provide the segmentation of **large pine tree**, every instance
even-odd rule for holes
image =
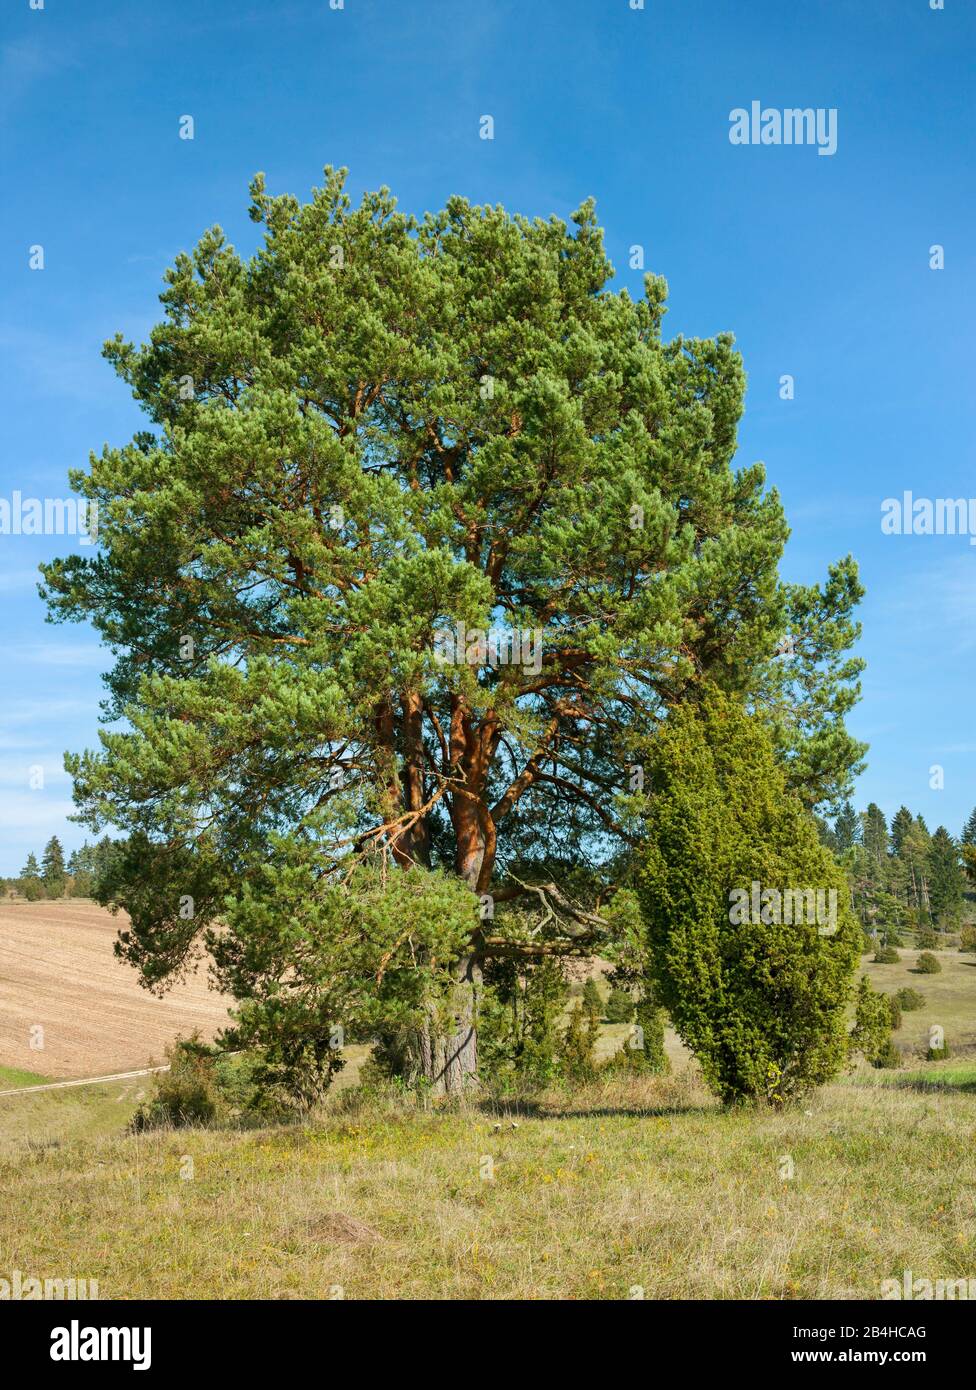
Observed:
[[[612,270],[589,202],[565,223],[526,219],[457,199],[418,222],[398,212],[386,189],[351,205],[341,173],[330,171],[308,205],[253,184],[251,217],[265,228],[264,245],[245,260],[213,229],[167,273],[163,319],[142,349],[116,338],[105,351],[147,415],[148,428],[122,448],[106,448],[72,483],[99,506],[99,554],[46,566],[46,589],[54,619],[90,619],[115,651],[109,716],[127,716],[129,731],[102,733],[102,752],[69,759],[78,803],[94,828],[113,822],[130,837],[104,891],[133,917],[121,947],[151,984],[168,978],[207,929],[219,976],[268,1031],[287,1005],[291,1041],[324,1029],[329,1010],[348,1022],[372,995],[457,947],[455,930],[418,952],[413,936],[355,920],[384,950],[329,973],[347,931],[321,925],[355,906],[332,890],[350,875],[352,859],[454,875],[480,903],[455,954],[446,1041],[420,1047],[433,1085],[456,1085],[475,1067],[474,1016],[482,963],[493,956],[581,949],[607,926],[566,891],[569,864],[595,864],[636,835],[639,740],[709,676],[763,715],[790,783],[808,804],[839,804],[863,751],[843,728],[861,665],[849,656],[860,589],[853,561],[838,562],[821,588],[781,584],[776,571],[788,529],[760,465],[732,468],[745,376],[731,337],[662,339],[665,281],[648,275],[642,299],[607,289]],[[491,912],[518,899],[539,906],[543,932],[530,937]],[[389,1005],[402,1025],[416,1030],[418,1014]],[[487,641],[496,628],[513,662]],[[293,991],[296,968],[316,981]],[[346,981],[338,996],[321,981]]]

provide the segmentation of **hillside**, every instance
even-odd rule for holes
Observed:
[[[41,1073],[50,1078],[82,1077],[142,1067],[162,1058],[164,1048],[178,1033],[189,1034],[196,1028],[209,1039],[226,1020],[226,1001],[208,989],[204,972],[198,970],[161,999],[140,988],[135,971],[115,958],[112,945],[125,916],[116,917],[92,902],[80,899],[51,902],[8,901],[0,903],[0,1065]],[[31,1028],[43,1027],[43,1050],[30,1049]]]

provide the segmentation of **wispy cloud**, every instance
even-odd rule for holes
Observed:
[[[49,32],[44,36],[11,40],[0,46],[0,119],[6,120],[35,85],[76,64],[76,60],[71,50],[53,40]]]
[[[69,666],[93,668],[103,668],[110,664],[110,658],[104,649],[91,643],[76,643],[54,641],[27,644],[19,646],[8,652],[8,659],[14,662],[18,661],[34,665],[51,666]]]
[[[898,571],[897,587],[892,586],[878,602],[876,612],[879,619],[897,627],[900,637],[925,632],[933,655],[943,658],[976,649],[976,553],[968,551],[947,557],[941,564],[919,572]],[[930,539],[936,543],[950,539],[935,537]],[[902,542],[907,538],[890,538]]]

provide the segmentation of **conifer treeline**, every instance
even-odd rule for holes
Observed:
[[[1,881],[6,891],[19,892],[30,901],[45,899],[58,899],[64,896],[90,897],[95,895],[97,883],[107,870],[116,843],[106,836],[94,844],[85,843],[71,854],[66,861],[62,844],[57,836],[52,836],[45,847],[39,862],[36,854],[31,851],[19,876]]]
[[[889,825],[880,807],[874,802],[858,814],[848,800],[832,824],[820,822],[821,836],[847,869],[854,908],[865,928],[893,930],[930,926],[948,930],[958,925],[963,915],[967,888],[976,886],[976,808],[969,817],[958,840],[942,825],[930,833],[922,815],[914,815],[904,805],[894,814]]]

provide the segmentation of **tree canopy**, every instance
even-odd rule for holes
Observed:
[[[115,866],[112,895],[133,917],[122,949],[153,984],[178,971],[208,928],[230,931],[280,894],[297,859],[327,881],[369,858],[456,875],[482,902],[457,970],[476,990],[479,961],[518,946],[492,914],[520,897],[539,903],[545,927],[522,946],[572,949],[602,928],[559,879],[568,864],[599,865],[639,836],[639,748],[670,711],[711,681],[754,710],[769,729],[786,782],[808,805],[839,806],[863,752],[843,721],[858,692],[854,610],[861,592],[853,560],[839,560],[820,587],[785,584],[777,576],[788,525],[760,464],[733,466],[746,377],[732,337],[662,339],[666,282],[648,274],[641,299],[607,288],[613,273],[591,201],[566,222],[533,220],[452,197],[441,211],[412,219],[384,188],[352,205],[342,172],[330,169],[309,202],[267,194],[262,175],[253,180],[251,215],[265,235],[255,254],[241,257],[215,226],[166,273],[162,319],[141,348],[114,338],[105,354],[147,415],[147,429],[72,473],[72,485],[99,507],[98,553],[46,565],[44,590],[53,620],[91,620],[114,654],[105,716],[128,722],[101,732],[102,750],[68,757],[78,805],[92,827],[120,826],[135,850]]]

